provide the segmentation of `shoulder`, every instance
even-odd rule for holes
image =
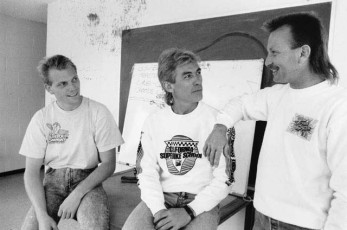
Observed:
[[[262,91],[266,91],[270,93],[273,92],[278,92],[286,90],[289,88],[289,84],[275,84],[275,85],[267,87],[266,86],[263,90],[262,88]]]
[[[164,108],[160,109],[159,109],[149,113],[146,117],[146,121],[148,122],[149,121],[156,120],[164,118],[168,118],[168,115],[169,117],[172,112],[171,109],[171,107],[167,105]]]
[[[328,96],[329,96],[329,100],[334,104],[336,105],[336,109],[342,109],[346,110],[347,106],[347,89],[341,86],[335,85],[331,85],[329,89],[330,92]]]
[[[89,98],[85,97],[84,96],[84,100],[85,104],[88,104],[90,108],[96,108],[107,109],[107,107],[103,104],[99,102]]]
[[[49,107],[45,107],[35,112],[30,121],[28,125],[27,131],[28,130],[34,130],[41,129],[44,127],[45,127],[47,117],[49,117],[48,113],[49,114],[52,114],[48,112],[50,111]]]
[[[97,101],[85,97],[84,100],[84,106],[85,106],[93,113],[98,116],[103,116],[111,114],[111,113],[107,107],[107,106]]]
[[[38,121],[42,121],[50,114],[55,113],[53,112],[54,108],[54,103],[55,103],[57,102],[53,102],[35,112],[32,118],[32,120]]]
[[[332,93],[335,97],[341,99],[339,100],[345,101],[347,102],[346,100],[347,96],[347,89],[345,87],[338,85],[333,84],[329,86],[330,90],[330,91],[334,92]]]
[[[206,114],[204,113],[210,114],[214,116],[218,116],[217,115],[219,112],[220,111],[215,108],[203,102],[199,102],[200,109],[199,107],[200,111],[201,109],[200,113]]]

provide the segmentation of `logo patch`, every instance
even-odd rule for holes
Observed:
[[[190,171],[194,166],[197,158],[202,158],[202,154],[199,153],[197,145],[198,145],[198,141],[194,141],[188,137],[181,135],[175,135],[171,140],[165,141],[166,145],[165,152],[160,154],[161,159],[165,158],[169,172],[174,175],[183,175]]]
[[[296,113],[292,121],[289,125],[287,129],[287,131],[300,137],[306,140],[310,141],[311,138],[314,130],[318,121],[314,119],[303,115],[297,114]]]
[[[53,123],[53,125],[49,123],[46,124],[46,125],[50,130],[49,134],[48,135],[48,142],[49,144],[58,143],[63,143],[68,139],[69,135],[69,132],[70,131],[61,129],[61,125],[57,122]]]

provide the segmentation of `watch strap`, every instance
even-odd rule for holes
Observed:
[[[183,207],[188,214],[191,218],[192,221],[195,217],[193,210],[187,205],[186,205]]]

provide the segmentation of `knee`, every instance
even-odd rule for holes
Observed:
[[[83,209],[79,208],[77,212],[77,219],[81,227],[81,229],[86,230],[108,230],[110,225],[109,212],[108,206],[103,203],[89,203],[91,204],[87,206],[89,207],[84,207]]]
[[[110,223],[108,214],[103,213],[105,214],[101,214],[95,218],[86,219],[79,221],[80,227],[81,230],[109,230]]]

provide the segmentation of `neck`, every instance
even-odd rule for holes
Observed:
[[[83,98],[82,96],[79,96],[79,98],[78,102],[77,102],[73,104],[65,104],[58,101],[57,100],[57,104],[62,110],[67,111],[72,111],[76,109],[81,105]]]
[[[307,88],[320,83],[324,81],[324,77],[321,76],[317,74],[315,74],[311,72],[304,72],[306,73],[301,73],[298,81],[294,82],[290,82],[290,87],[294,89],[302,89]]]
[[[172,111],[177,114],[184,115],[189,113],[196,109],[196,106],[197,108],[199,102],[195,102],[197,103],[183,104],[179,104],[175,103],[175,104],[171,106]]]

